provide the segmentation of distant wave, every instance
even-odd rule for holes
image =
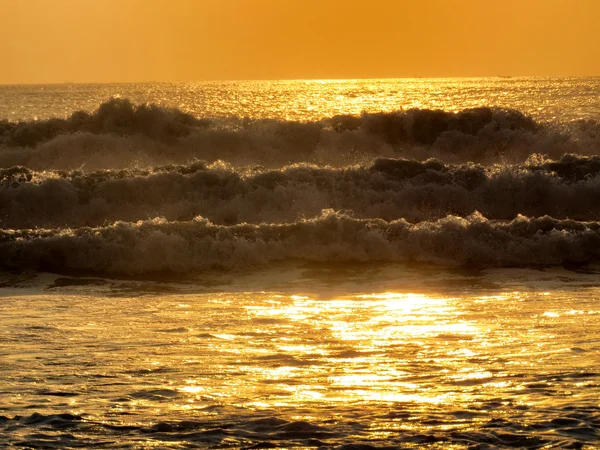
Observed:
[[[301,162],[308,162],[338,166],[369,161],[376,157],[401,157],[422,160],[436,158],[449,162],[521,162],[534,152],[557,158],[566,153],[594,154],[600,150],[600,125],[594,121],[579,121],[568,126],[536,123],[532,118],[518,111],[482,107],[455,112],[417,109],[387,113],[365,113],[360,116],[341,115],[314,122],[299,122],[275,120],[238,118],[222,119],[200,119],[173,108],[165,108],[154,105],[135,105],[126,99],[113,99],[102,104],[94,113],[74,112],[69,118],[19,122],[0,121],[0,168],[21,165],[37,170],[82,168],[89,170],[161,165],[171,163],[185,164],[197,159],[212,162],[222,160],[238,165],[261,164],[276,167]]]
[[[133,223],[120,222],[104,227],[54,230],[0,230],[1,267],[8,269],[81,270],[112,274],[145,274],[155,272],[186,273],[216,268],[226,269],[251,267],[283,260],[295,260],[329,262],[370,261],[386,261],[484,267],[526,266],[587,263],[600,260],[600,223],[554,219],[550,217],[532,218],[520,216],[510,222],[489,220],[477,213],[464,218],[449,216],[439,220],[411,224],[405,220],[357,219],[335,212],[325,212],[319,217],[286,224],[243,224],[231,226],[221,226],[199,217],[192,221],[174,222],[158,219]]]
[[[166,141],[172,140],[186,135],[194,128],[206,126],[210,122],[197,119],[193,116],[174,108],[167,108],[154,105],[134,105],[129,100],[114,98],[100,105],[98,109],[91,114],[84,111],[76,111],[67,119],[54,118],[40,121],[36,120],[32,121],[10,122],[5,120],[0,123],[0,145],[23,147],[34,147],[59,135],[83,132],[94,134],[110,134],[123,135],[140,134],[155,139]]]
[[[230,225],[241,223],[284,223],[317,216],[324,209],[344,211],[356,218],[406,219],[412,222],[438,219],[450,214],[464,216],[479,211],[490,219],[510,220],[521,214],[534,217],[548,215],[561,219],[596,220],[600,217],[600,157],[565,155],[557,161],[534,157],[522,164],[505,166],[459,165],[445,164],[438,160],[423,161],[381,158],[369,164],[339,168],[299,165],[270,170],[254,166],[238,169],[219,163],[210,165],[202,162],[186,165],[170,165],[147,169],[110,170],[92,172],[72,171],[37,172],[23,167],[0,169],[0,228],[43,228],[98,226],[120,220],[129,222],[161,216],[170,221],[192,220],[198,214],[217,224]]]

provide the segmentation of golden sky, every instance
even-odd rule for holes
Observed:
[[[600,75],[600,0],[0,0],[0,83],[104,82],[121,81],[240,79],[268,79],[530,75]]]

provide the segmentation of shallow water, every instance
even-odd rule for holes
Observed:
[[[285,267],[254,273],[229,274],[182,283],[45,276],[8,280],[0,312],[0,397],[0,429],[8,446],[75,446],[187,448],[191,445],[218,447],[334,447],[352,444],[428,448],[521,447],[592,448],[600,442],[600,291],[595,274],[553,269],[542,271],[507,269],[470,274],[399,266],[318,266]]]

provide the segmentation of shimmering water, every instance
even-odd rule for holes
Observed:
[[[45,289],[32,293],[44,277],[8,294],[0,311],[2,354],[0,369],[4,414],[14,418],[0,423],[6,441],[14,445],[157,446],[184,448],[190,445],[225,447],[314,447],[366,442],[372,445],[429,448],[468,448],[484,442],[494,447],[558,447],[598,443],[600,420],[600,307],[596,275],[559,271],[496,271],[472,275],[410,270],[406,267],[357,267],[349,269],[319,267],[247,274],[225,280],[201,293],[191,284],[122,282],[94,279],[45,278]]]
[[[417,108],[453,111],[484,106],[493,106],[521,110],[543,120],[567,120],[583,118],[597,118],[600,107],[600,77],[578,78],[518,78],[437,78],[345,80],[252,81],[124,84],[76,84],[16,86],[0,86],[0,117],[13,120],[67,116],[77,109],[92,111],[101,103],[111,97],[118,96],[139,103],[150,102],[183,110],[199,116],[268,118],[292,120],[315,120],[339,114],[355,114]]]
[[[341,448],[348,450],[382,448],[600,448],[600,78],[493,78],[487,79],[437,79],[119,84],[0,87],[0,448]]]

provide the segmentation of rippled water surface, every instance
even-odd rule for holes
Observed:
[[[569,272],[562,269],[539,271],[507,269],[469,275],[433,270],[419,271],[397,266],[349,268],[318,266],[273,270],[251,275],[228,275],[218,279],[187,284],[48,277],[6,280],[0,313],[0,429],[4,442],[18,446],[149,446],[184,448],[190,445],[252,448],[364,445],[429,448],[519,447],[594,448],[600,441],[600,292],[594,274]]]
[[[600,107],[600,77],[580,78],[486,78],[333,80],[197,82],[179,83],[83,84],[72,84],[37,86],[0,86],[0,117],[12,120],[68,116],[76,109],[92,111],[110,97],[119,96],[137,103],[149,102],[181,109],[199,116],[228,116],[298,120],[316,120],[339,114],[359,114],[364,111],[375,112],[415,108],[439,109],[453,111],[476,107],[487,106],[517,109],[532,115],[539,120],[566,120],[582,118],[597,118]]]

